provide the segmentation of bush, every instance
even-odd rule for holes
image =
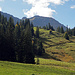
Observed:
[[[68,40],[69,40],[69,37],[67,32],[64,33],[64,38]]]
[[[52,30],[50,28],[49,34],[52,34]]]

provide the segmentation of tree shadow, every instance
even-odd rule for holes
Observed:
[[[62,61],[54,56],[50,56],[52,55],[45,53],[41,56],[39,56],[40,58],[49,59],[53,59],[58,61]]]

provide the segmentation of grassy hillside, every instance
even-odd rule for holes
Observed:
[[[59,33],[55,31],[52,31],[52,34],[49,34],[49,30],[41,29],[39,29],[40,33],[40,39],[42,40],[44,48],[46,53],[42,55],[44,56],[41,57],[46,58],[53,59],[67,62],[75,62],[75,37],[74,36],[70,37],[70,40],[66,40],[63,36],[64,34]],[[36,27],[34,27],[35,32],[36,31]]]
[[[33,64],[35,65],[31,64],[27,64],[21,63],[12,62],[4,61],[0,61],[0,75],[75,75],[75,64],[73,63],[67,63],[53,60],[45,59],[41,59],[40,57],[39,61],[40,59],[40,64],[39,65]]]
[[[70,40],[67,40],[63,38],[63,34],[59,33],[55,31],[52,32],[52,34],[49,34],[49,30],[40,29],[40,40],[42,40],[45,51],[45,53],[40,57],[39,58],[39,63],[40,63],[39,65],[33,64],[18,63],[16,62],[0,61],[0,75],[75,75],[75,63],[72,62],[75,62],[75,38],[74,36],[70,37]],[[37,58],[35,58],[36,63],[37,62]],[[34,30],[36,30],[36,27],[34,27]],[[61,60],[59,61],[56,60]]]

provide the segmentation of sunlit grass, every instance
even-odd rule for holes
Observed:
[[[0,75],[34,75],[32,74],[37,75],[74,75],[75,73],[75,67],[74,69],[75,65],[74,63],[67,63],[53,60],[39,58],[39,62],[40,64],[39,65],[33,64],[18,63],[14,62],[2,61],[0,61]],[[37,60],[36,58],[35,60]]]
[[[70,40],[67,40],[63,37],[64,34],[59,33],[55,31],[52,31],[52,34],[49,34],[49,30],[46,30],[46,29],[39,29],[40,32],[40,40],[42,40],[43,43],[43,47],[44,47],[46,53],[49,54],[50,56],[53,56],[55,58],[62,60],[62,61],[66,61],[66,62],[75,62],[75,36],[70,37]],[[36,27],[34,27],[35,32],[36,31]],[[54,52],[55,52],[55,53]],[[54,53],[54,54],[53,53]],[[46,55],[45,56],[46,56]]]

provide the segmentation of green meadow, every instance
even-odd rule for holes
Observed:
[[[55,31],[52,31],[52,34],[49,34],[49,30],[41,29],[39,29],[40,33],[40,38],[38,39],[42,40],[43,46],[45,50],[45,52],[42,56],[38,57],[35,57],[35,62],[37,62],[37,58],[39,59],[39,63],[38,65],[36,64],[30,64],[20,63],[14,62],[4,61],[0,61],[0,75],[75,75],[75,37],[73,36],[70,37],[70,40],[66,40],[63,36],[64,34],[59,33]],[[36,27],[34,27],[34,31],[36,31]]]
[[[75,75],[75,64],[73,63],[62,62],[60,61],[52,60],[39,58],[39,65],[33,64],[28,64],[22,63],[12,62],[4,61],[0,61],[0,75]],[[34,59],[37,60],[37,58]]]

